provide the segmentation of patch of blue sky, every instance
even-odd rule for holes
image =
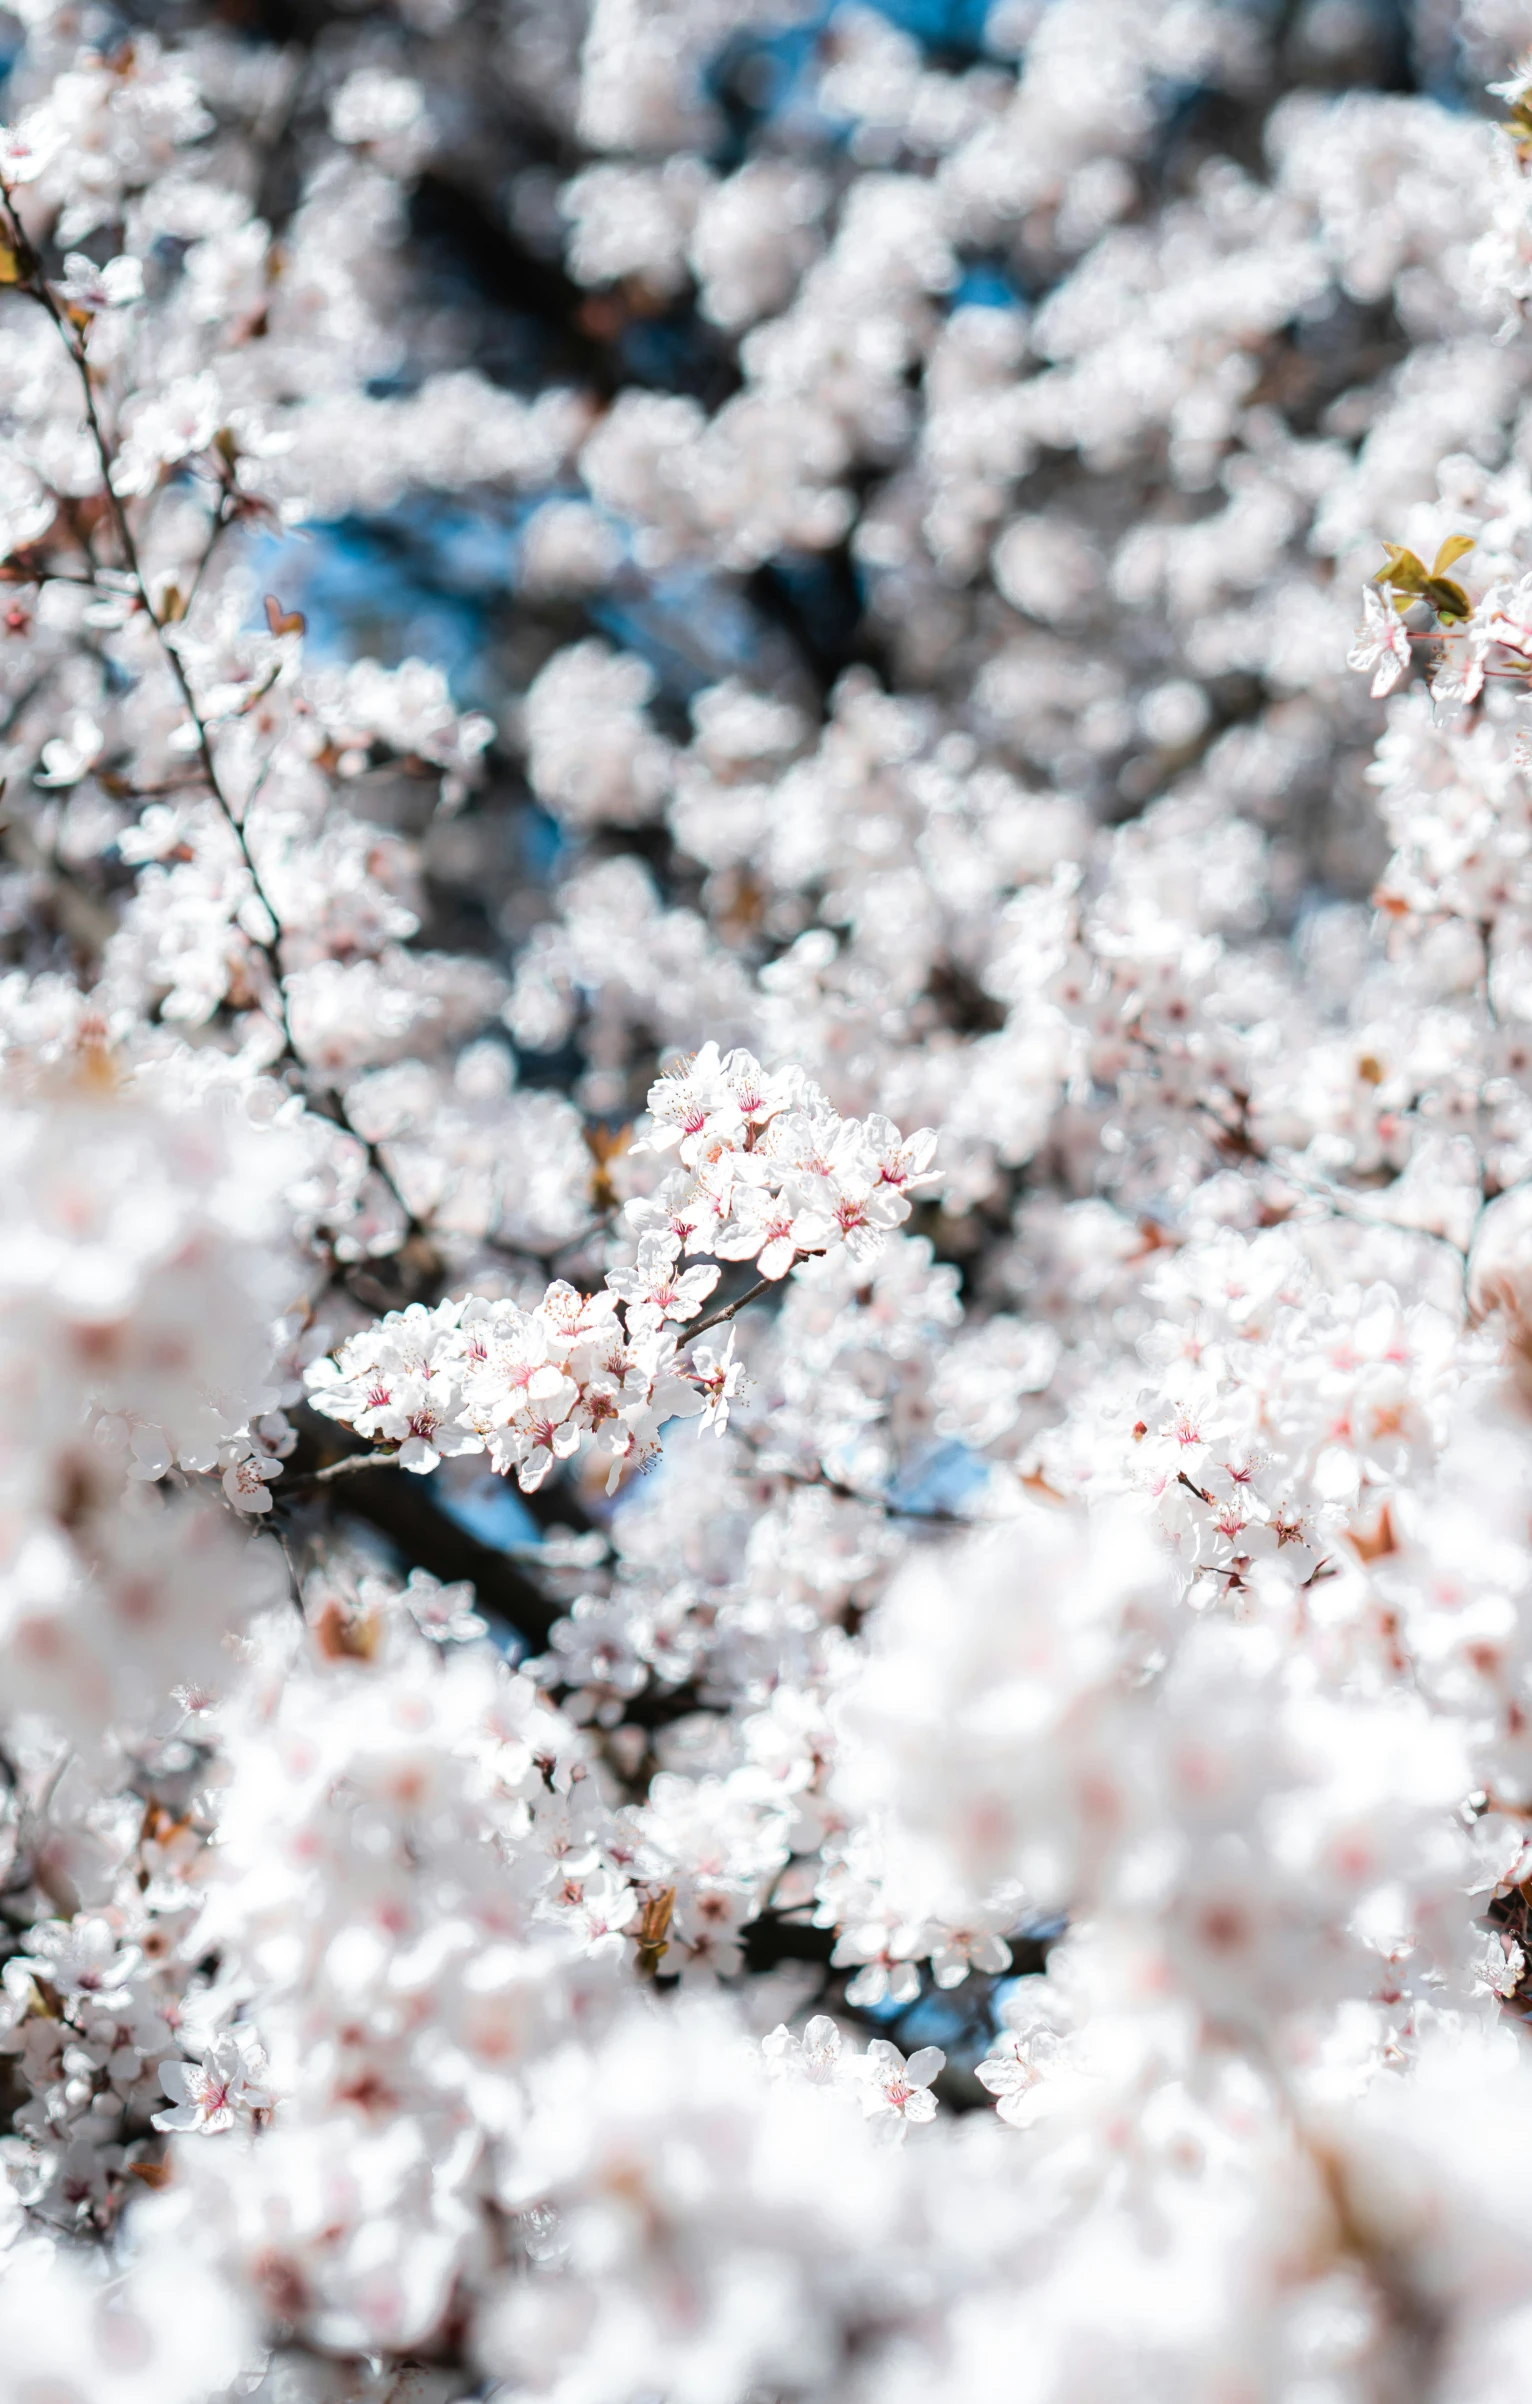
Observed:
[[[821,41],[841,6],[843,0],[820,0],[820,6],[788,26],[734,37],[715,58],[705,79],[714,96],[742,96],[751,113],[786,133],[808,124],[821,135],[826,125],[816,99],[816,59]],[[916,40],[926,52],[944,60],[987,57],[985,31],[995,0],[857,0]]]
[[[994,0],[865,0],[868,5],[922,45],[925,50],[947,57],[976,58],[987,55],[985,40],[986,26]]]
[[[251,554],[257,587],[306,612],[311,655],[323,659],[425,657],[446,671],[461,702],[474,700],[474,665],[489,636],[492,617],[520,589],[525,529],[536,507],[559,494],[541,493],[530,500],[463,505],[420,494],[373,518],[351,517],[261,539]],[[615,644],[648,660],[663,690],[682,702],[728,675],[747,671],[760,645],[758,618],[733,583],[700,566],[682,565],[646,581],[637,571],[590,606],[590,621]],[[631,557],[631,532],[623,520],[607,520]]]
[[[454,1488],[439,1479],[434,1500],[445,1515],[487,1547],[510,1554],[524,1552],[541,1545],[541,1531],[514,1482],[488,1472],[468,1484]]]
[[[1017,309],[1025,306],[1025,296],[1016,283],[1014,269],[991,262],[977,262],[967,266],[950,296],[950,308],[979,307],[993,309]]]
[[[529,874],[539,882],[552,882],[571,847],[569,839],[555,818],[537,803],[529,801],[522,815],[521,836],[524,862]]]
[[[444,670],[460,704],[471,702],[486,631],[483,600],[475,593],[455,590],[422,573],[411,547],[391,538],[386,524],[350,519],[316,525],[258,542],[251,555],[258,591],[275,593],[285,607],[301,607],[307,621],[307,649],[310,660],[329,661],[371,656],[393,666],[407,657],[423,658]]]
[[[887,1500],[903,1512],[934,1513],[959,1511],[987,1481],[990,1473],[987,1461],[964,1444],[955,1440],[938,1445],[919,1458],[888,1490]]]
[[[953,2067],[969,2067],[986,2052],[990,2033],[986,2025],[976,2025],[976,1992],[966,1984],[947,1990],[931,1988],[901,2014],[879,2013],[882,2020],[897,2019],[897,2041],[907,2056],[927,2045],[940,2046]]]
[[[817,46],[831,10],[822,7],[814,16],[780,30],[739,34],[726,43],[702,76],[706,92],[732,117],[741,107],[749,117],[771,125],[778,134],[789,138],[796,132],[824,133],[824,122],[815,98],[813,67]],[[728,168],[739,163],[740,142],[726,140],[718,163]]]
[[[700,567],[674,567],[631,595],[606,596],[591,608],[591,619],[613,642],[647,660],[664,690],[684,701],[727,676],[747,670],[759,646],[759,627],[753,611],[729,582]]]

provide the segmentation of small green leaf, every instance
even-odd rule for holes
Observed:
[[[1431,572],[1433,578],[1442,578],[1455,562],[1475,547],[1475,538],[1460,534],[1451,536],[1443,542],[1434,560]]]
[[[1423,586],[1421,595],[1435,611],[1445,625],[1465,620],[1471,616],[1473,604],[1469,596],[1461,585],[1450,579],[1433,575]]]
[[[1393,593],[1401,611],[1409,602],[1423,594],[1428,578],[1424,565],[1415,553],[1404,546],[1388,543],[1384,545],[1387,555],[1384,567],[1379,570],[1373,581]]]
[[[1462,535],[1449,537],[1443,544],[1429,573],[1418,555],[1406,546],[1385,542],[1386,561],[1372,581],[1392,594],[1396,608],[1402,613],[1415,601],[1425,601],[1445,624],[1454,624],[1471,616],[1473,603],[1464,588],[1443,571],[1474,546],[1473,539]]]

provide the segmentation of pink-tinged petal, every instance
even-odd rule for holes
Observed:
[[[151,2126],[159,2133],[182,2133],[195,2130],[198,2125],[198,2115],[195,2105],[184,2103],[169,2111],[156,2114],[151,2117]]]

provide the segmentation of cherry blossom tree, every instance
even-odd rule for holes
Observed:
[[[15,0],[0,56],[0,2404],[1337,2404],[1473,2404],[1522,2393],[1532,2325],[1532,944],[1532,13],[1522,0],[971,0],[406,0],[369,6]]]

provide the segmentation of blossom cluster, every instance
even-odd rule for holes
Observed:
[[[887,1119],[843,1120],[801,1071],[766,1075],[752,1055],[707,1044],[685,1067],[651,1086],[649,1149],[678,1152],[682,1166],[624,1209],[636,1242],[632,1263],[607,1270],[605,1292],[585,1296],[559,1280],[528,1310],[509,1298],[413,1306],[350,1338],[336,1361],[317,1362],[307,1373],[316,1408],[376,1443],[394,1446],[400,1467],[425,1474],[446,1457],[482,1452],[529,1494],[585,1445],[610,1456],[609,1491],[628,1462],[652,1458],[659,1429],[672,1417],[700,1415],[700,1429],[723,1435],[742,1372],[731,1334],[723,1348],[698,1346],[678,1361],[678,1345],[720,1279],[717,1266],[681,1267],[682,1254],[758,1263],[765,1281],[779,1281],[798,1263],[844,1253],[860,1267],[874,1260],[887,1234],[910,1215],[907,1189],[929,1182],[936,1136],[926,1128],[906,1142]]]

